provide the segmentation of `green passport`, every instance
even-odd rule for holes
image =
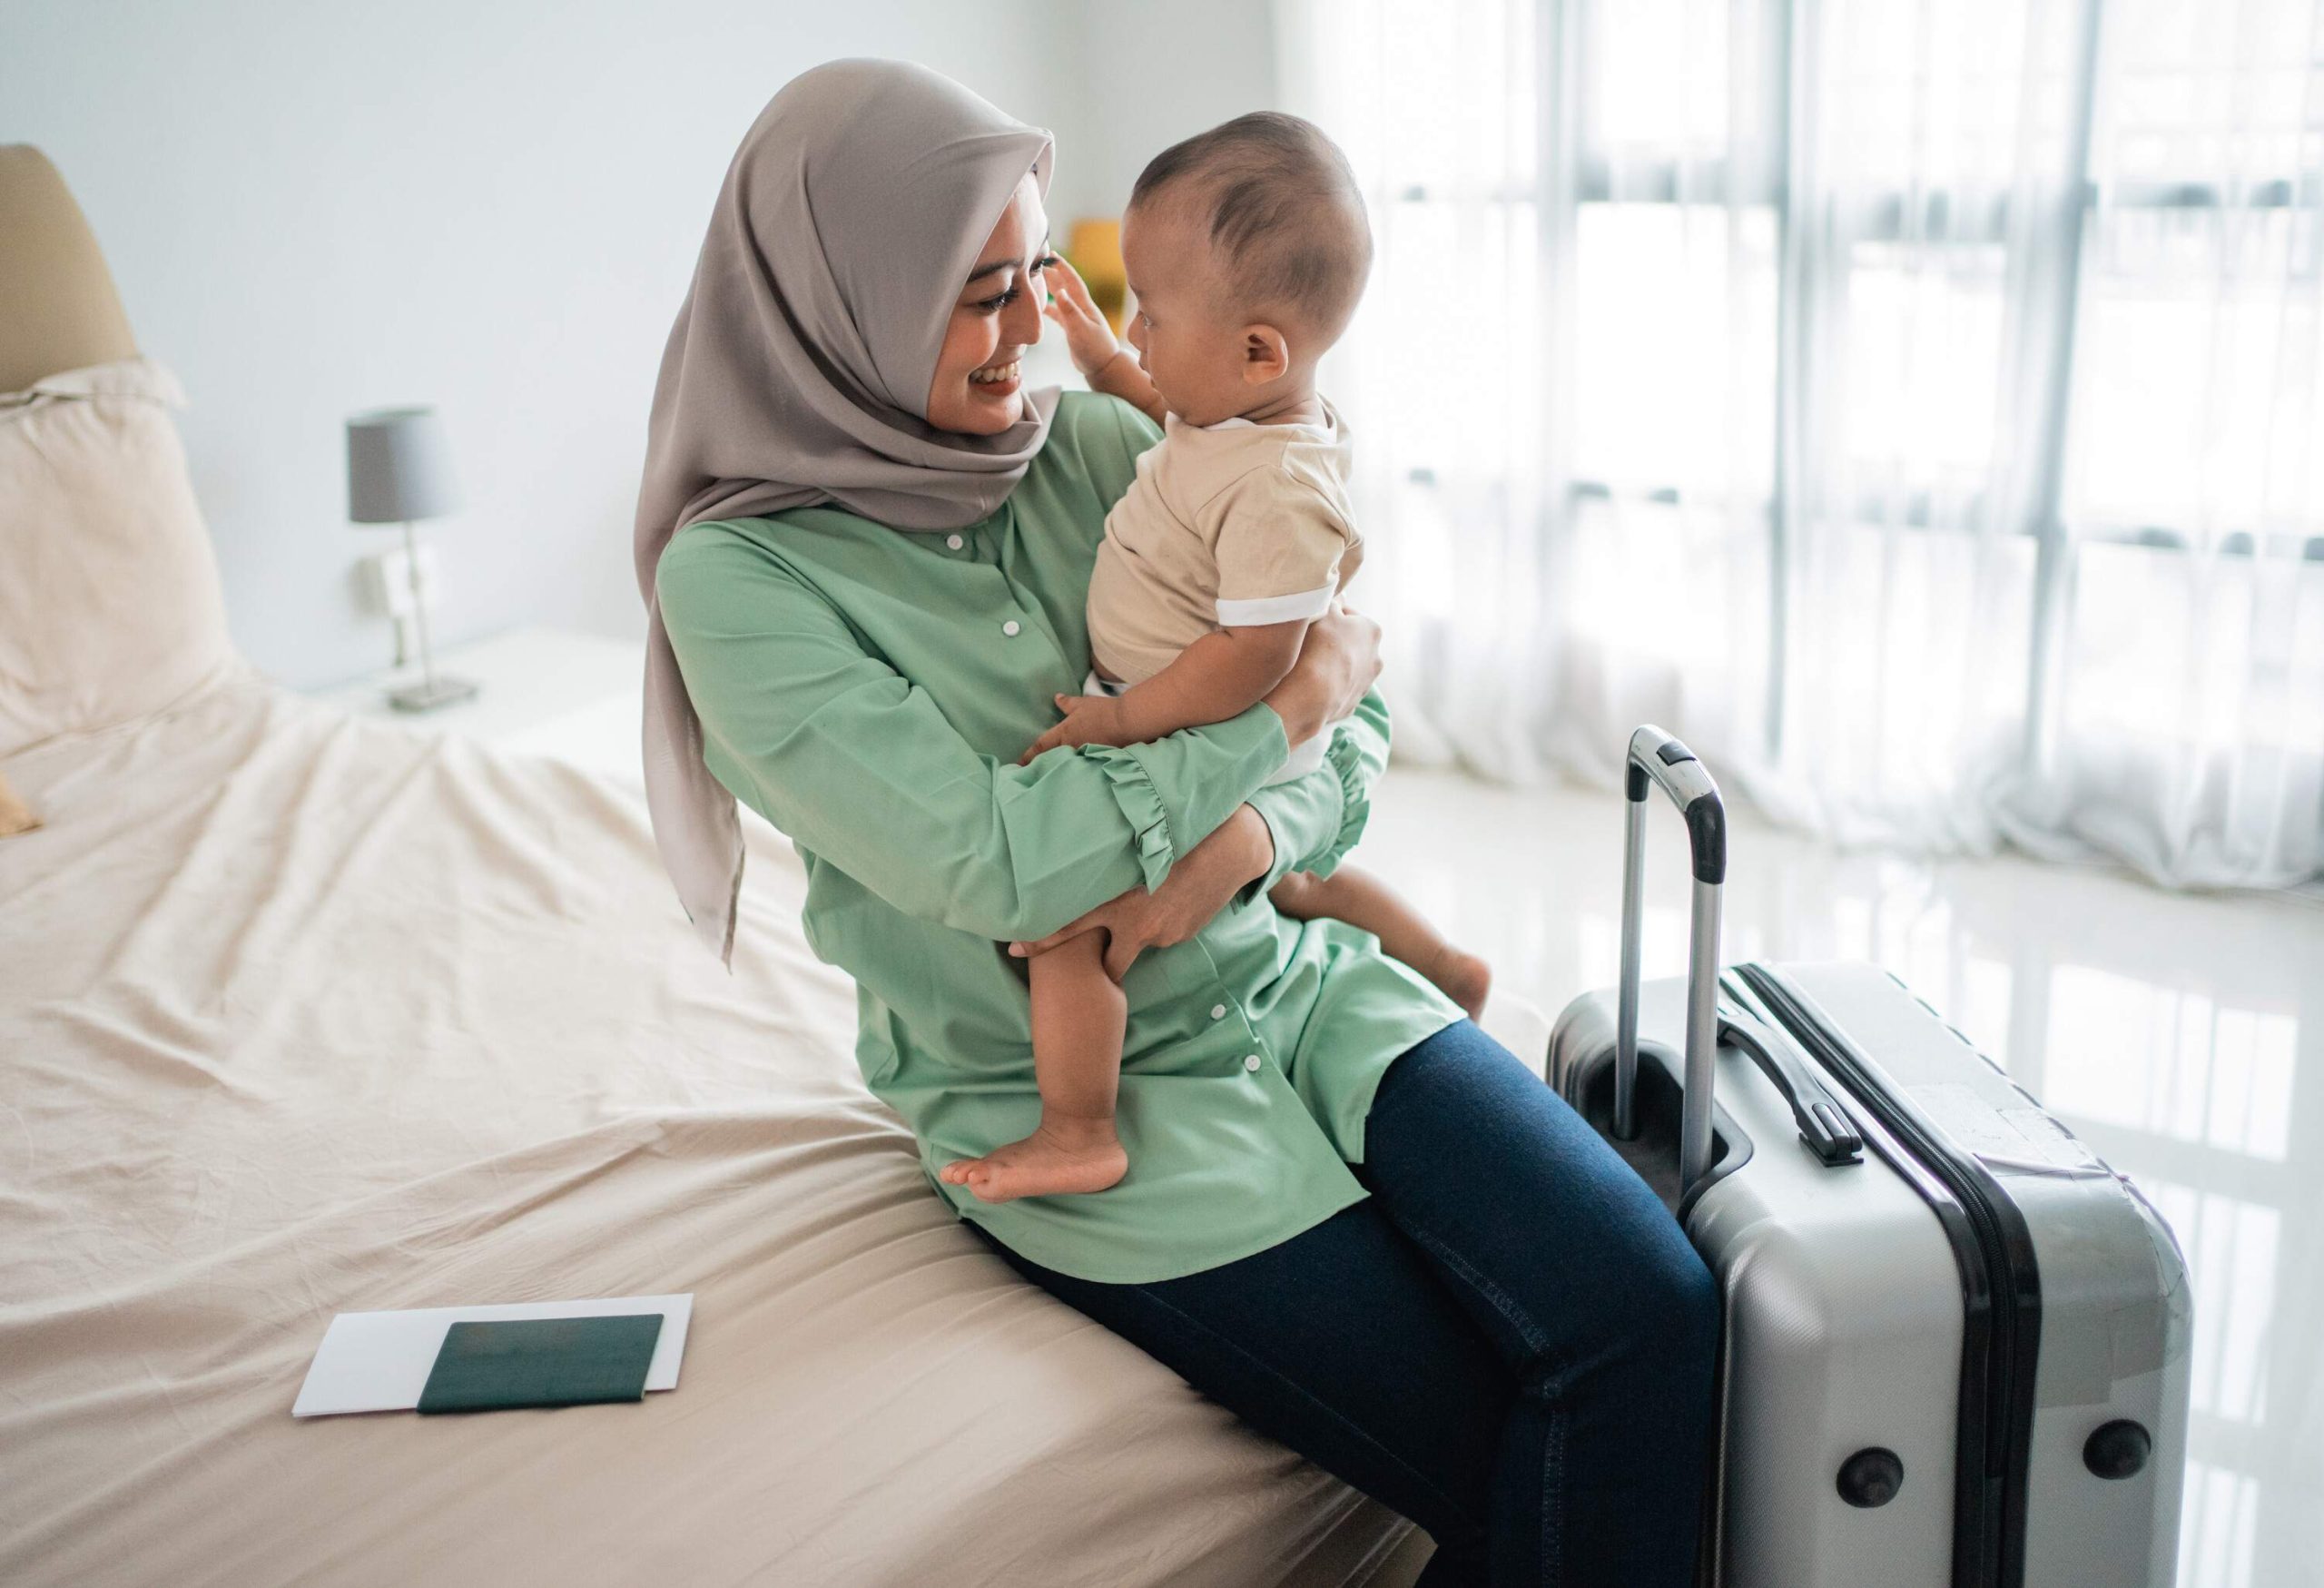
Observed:
[[[642,1401],[646,1376],[665,1317],[659,1312],[624,1316],[455,1323],[449,1327],[417,1406],[421,1414]]]

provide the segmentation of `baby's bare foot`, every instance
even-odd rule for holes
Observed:
[[[1462,1007],[1472,1021],[1481,1020],[1489,997],[1492,975],[1489,963],[1482,958],[1447,944],[1425,973],[1439,989]]]
[[[940,1168],[938,1179],[947,1184],[965,1185],[983,1201],[999,1202],[1031,1196],[1094,1193],[1110,1188],[1125,1176],[1128,1159],[1109,1118],[1095,1120],[1052,1120],[1047,1117],[1032,1135],[998,1149],[981,1159],[956,1160]]]

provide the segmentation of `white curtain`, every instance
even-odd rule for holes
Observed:
[[[1284,97],[1346,147],[1371,200],[1380,257],[1364,310],[1325,374],[1356,435],[1373,553],[1355,595],[1388,623],[1403,747],[1515,781],[1562,771],[1610,781],[1629,728],[1657,719],[1768,812],[1855,842],[2115,859],[2183,885],[2292,885],[2324,870],[2324,0],[1279,0]]]

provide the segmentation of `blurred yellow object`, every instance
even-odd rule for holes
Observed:
[[[1078,219],[1073,223],[1064,255],[1088,285],[1092,299],[1118,336],[1124,326],[1127,297],[1126,270],[1120,249],[1120,226],[1118,219]]]
[[[37,828],[42,824],[39,819],[13,792],[4,777],[0,777],[0,836],[6,836]]]

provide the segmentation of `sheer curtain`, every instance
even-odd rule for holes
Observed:
[[[1368,303],[1326,376],[1356,435],[1374,550],[1358,595],[1389,624],[1403,747],[1520,781],[1556,769],[1610,780],[1629,727],[1651,718],[1681,734],[1761,807],[1851,841],[2117,859],[2182,885],[2290,885],[2324,869],[2324,4],[2317,0],[1278,0],[1285,100],[1341,140],[1368,189],[1380,252]]]

